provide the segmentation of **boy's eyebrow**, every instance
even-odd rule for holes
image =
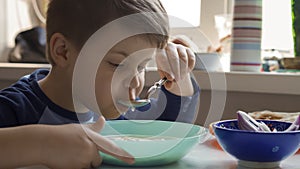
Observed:
[[[125,59],[128,55],[126,52],[122,51],[117,51],[112,53],[118,54],[124,56]],[[147,62],[153,59],[151,58],[153,57],[146,59],[145,62]]]
[[[152,60],[152,58],[147,58],[149,59],[144,60],[144,62],[148,62]]]

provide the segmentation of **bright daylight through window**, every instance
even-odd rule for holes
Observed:
[[[274,49],[288,51],[292,51],[293,49],[292,27],[291,0],[263,0],[263,17],[262,48],[265,49]]]
[[[171,17],[170,21],[171,27],[196,27],[200,25],[200,16],[201,0],[184,0],[186,1],[180,0],[161,0],[168,13]],[[177,20],[172,19],[172,17],[174,17],[179,18],[179,19],[185,21],[180,23],[178,19]]]

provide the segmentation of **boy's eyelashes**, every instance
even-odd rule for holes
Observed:
[[[125,66],[125,65],[117,63],[109,62],[108,62],[114,69],[121,68]],[[138,72],[144,72],[146,67],[145,65],[139,65],[137,68]]]
[[[120,64],[111,62],[107,62],[112,66],[116,68],[119,67],[123,66]]]

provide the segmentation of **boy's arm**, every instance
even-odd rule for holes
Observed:
[[[3,128],[0,129],[0,143],[1,147],[0,156],[0,160],[1,168],[13,168],[31,165],[38,164],[37,162],[40,161],[41,154],[40,149],[41,151],[41,146],[42,140],[40,132],[39,133],[40,128],[36,128],[32,126],[27,126],[25,127]]]
[[[185,78],[181,79],[180,81],[176,81],[176,83],[174,83],[171,87],[167,88],[166,89],[170,92],[176,95],[181,96],[192,96],[194,94],[194,90],[192,82],[190,75],[189,73]]]
[[[165,109],[158,119],[161,120],[172,121],[176,121],[189,123],[193,123],[195,119],[198,112],[197,108],[198,108],[199,99],[200,93],[200,89],[198,85],[194,79],[191,79],[191,87],[194,92],[192,95],[188,96],[182,96],[172,93],[164,87],[162,87],[162,91],[159,96],[157,102],[160,103],[164,100],[160,99],[165,97],[161,95],[164,95],[167,99],[167,101]]]
[[[96,123],[89,125],[72,124],[55,126],[45,125],[32,125],[17,127],[0,129],[0,143],[1,147],[0,156],[0,162],[1,168],[13,168],[36,165],[45,165],[50,168],[91,168],[99,166],[102,161],[98,151],[104,152],[114,156],[128,163],[133,163],[134,161],[133,157],[123,150],[117,147],[115,144],[98,134],[105,122],[104,118],[100,117]]]

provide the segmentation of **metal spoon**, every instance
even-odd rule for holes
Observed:
[[[147,105],[149,102],[150,104],[150,96],[155,93],[155,91],[161,87],[163,85],[164,85],[167,80],[167,78],[165,77],[159,80],[160,81],[155,82],[153,86],[151,86],[147,92],[145,99],[132,100],[128,101],[119,100],[118,102],[123,105],[131,108],[133,112],[135,109],[136,108],[141,107]]]

